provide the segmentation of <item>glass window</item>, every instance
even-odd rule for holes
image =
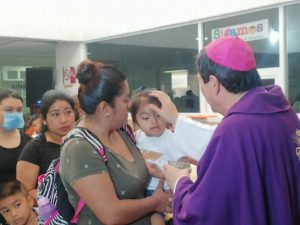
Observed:
[[[199,90],[196,73],[195,64],[195,58],[198,52],[198,24],[163,30],[125,37],[91,43],[87,44],[88,58],[96,60],[100,60],[113,65],[120,69],[127,77],[131,91],[141,86],[160,89],[166,92],[174,101],[180,112],[199,112]]]
[[[256,12],[217,20],[204,23],[203,28],[204,33],[203,38],[204,38],[203,42],[205,46],[210,42],[221,37],[225,35],[239,36],[248,42],[252,47],[254,51],[257,64],[257,68],[279,67],[279,58],[278,29],[278,8]]]
[[[20,78],[21,80],[25,80],[26,78],[26,71],[20,71]]]
[[[26,87],[26,68],[37,67],[50,67],[55,68],[55,48],[56,44],[52,41],[48,42],[40,40],[36,42],[31,40],[27,40],[22,38],[6,38],[0,37],[0,86],[3,88],[8,88],[18,92],[22,96],[24,103],[24,110],[25,114],[29,112],[29,107],[26,107],[26,96],[28,92],[32,92],[34,88],[30,86]]]
[[[273,79],[262,79],[262,83],[264,87],[265,86],[274,85],[275,84],[275,80]]]
[[[7,79],[10,80],[18,80],[19,79],[18,72],[19,71],[7,71]]]
[[[300,35],[300,28],[299,24],[300,16],[299,12],[300,8],[300,3],[295,5],[287,6],[286,9],[286,28],[287,34],[286,38],[287,48],[288,73],[288,96],[289,100],[293,106],[293,107],[299,114],[300,112],[300,55],[300,41],[299,43]]]

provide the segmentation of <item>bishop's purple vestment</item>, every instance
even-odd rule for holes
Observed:
[[[233,105],[215,131],[203,157],[199,162],[197,170],[198,178],[194,184],[186,177],[181,178],[177,184],[174,196],[173,215],[175,225],[300,225],[300,121],[278,86],[256,87],[246,93],[237,103]]]

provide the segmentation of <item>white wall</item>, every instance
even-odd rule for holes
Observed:
[[[51,40],[84,41],[123,34],[181,23],[242,11],[287,2],[294,2],[287,0],[231,0],[224,1],[216,0],[188,0],[184,1],[180,0],[153,0],[149,1],[143,0],[86,0],[82,1],[72,0],[0,0],[0,37],[15,37],[34,38]]]
[[[58,43],[56,46],[56,77],[55,88],[58,89],[66,91],[68,94],[73,95],[77,95],[77,91],[79,86],[77,79],[75,84],[70,84],[64,80],[63,73],[64,70],[68,70],[71,66],[75,68],[76,68],[79,63],[84,59],[86,58],[86,49],[85,44],[81,43]]]

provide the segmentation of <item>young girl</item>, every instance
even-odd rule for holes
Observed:
[[[41,131],[42,123],[41,118],[39,114],[34,114],[30,116],[30,120],[29,125],[31,126],[27,129],[26,134],[27,134],[34,138],[35,137],[39,135]]]
[[[183,116],[179,116],[176,122],[174,132],[166,128],[168,124],[166,120],[161,117],[150,108],[148,104],[153,104],[161,108],[161,104],[158,99],[150,95],[152,89],[145,89],[135,93],[131,99],[131,106],[130,108],[133,124],[138,126],[140,129],[135,132],[136,142],[137,140],[137,146],[142,152],[146,159],[150,157],[152,163],[157,163],[160,168],[168,161],[184,160],[190,163],[193,163],[198,161],[202,155],[206,147],[214,129],[213,127],[196,122]],[[152,177],[150,182],[146,190],[146,195],[150,195],[157,186],[159,181],[159,178]],[[151,218],[151,223],[156,225],[165,224],[163,217],[156,213],[155,212]]]
[[[36,193],[37,179],[39,175],[45,173],[52,160],[59,157],[60,153],[60,146],[62,139],[72,128],[75,120],[74,109],[74,102],[72,97],[61,91],[57,90],[49,90],[43,95],[41,107],[42,133],[30,141],[24,148],[17,164],[17,179],[21,181],[31,196],[35,197]]]

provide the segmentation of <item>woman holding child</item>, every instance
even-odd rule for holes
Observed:
[[[164,192],[161,184],[155,191],[151,197],[144,198],[143,192],[149,177],[148,171],[144,161],[138,150],[125,131],[119,129],[127,124],[129,96],[129,89],[127,81],[124,74],[111,66],[95,61],[85,60],[78,67],[77,78],[80,84],[78,95],[80,105],[85,114],[77,126],[84,129],[101,141],[104,147],[107,160],[107,165],[102,159],[86,139],[75,138],[69,139],[62,148],[61,157],[60,173],[71,203],[75,209],[81,197],[86,204],[79,216],[78,224],[95,224],[99,225],[106,224],[123,224],[146,225],[150,224],[149,213],[155,211],[165,212],[170,204],[169,199],[170,193]]]

